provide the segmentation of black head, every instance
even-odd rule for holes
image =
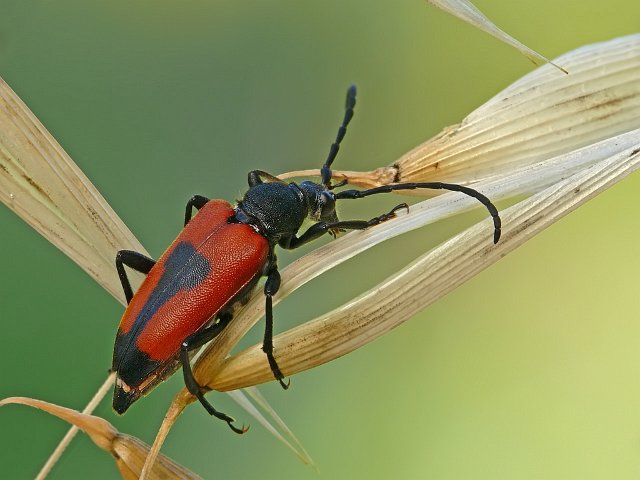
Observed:
[[[334,222],[338,221],[336,210],[336,196],[331,190],[324,185],[309,181],[305,181],[297,185],[306,200],[307,208],[307,217],[315,221],[330,222]]]

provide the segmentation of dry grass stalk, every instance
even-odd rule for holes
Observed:
[[[146,252],[142,246],[89,180],[35,116],[6,83],[0,77],[0,200],[36,230],[67,255],[125,306],[125,298],[113,264],[117,250],[128,249]]]
[[[517,49],[530,60],[537,65],[548,63],[563,73],[568,73],[560,59],[557,59],[552,62],[545,57],[518,41],[500,29],[494,24],[479,10],[470,2],[466,0],[427,0],[427,2],[443,10],[452,15],[457,17]]]
[[[85,432],[98,447],[108,452],[114,457],[117,467],[124,479],[137,479],[140,475],[150,447],[134,437],[120,433],[108,422],[104,419],[46,402],[24,397],[12,397],[0,401],[0,406],[11,404],[17,404],[26,405],[43,410],[68,422]],[[166,457],[160,456],[151,469],[147,478],[151,480],[188,479],[198,480],[200,477]]]

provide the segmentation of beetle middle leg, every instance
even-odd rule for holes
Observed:
[[[284,381],[284,376],[279,367],[275,359],[273,352],[273,324],[272,299],[279,289],[281,282],[281,278],[274,259],[267,274],[267,278],[264,289],[265,299],[265,329],[262,349],[266,355],[272,372],[274,376],[285,390],[289,388],[290,383]]]
[[[238,428],[233,425],[235,419],[223,413],[216,410],[204,397],[205,390],[200,386],[194,376],[191,366],[189,353],[193,350],[199,348],[213,339],[224,329],[231,320],[233,315],[230,311],[219,314],[217,322],[194,334],[187,337],[181,346],[180,355],[180,359],[182,366],[185,385],[190,393],[196,397],[209,414],[221,420],[225,421],[228,425],[235,433],[242,434],[248,430],[244,427]]]
[[[355,220],[332,222],[319,222],[311,226],[299,237],[293,236],[281,239],[279,245],[284,248],[294,249],[315,239],[326,233],[334,234],[341,230],[362,230],[379,224],[395,217],[398,210],[409,208],[406,202],[398,205],[388,212],[368,220]],[[267,271],[267,278],[264,289],[265,299],[265,330],[262,350],[266,353],[273,375],[284,389],[289,388],[289,382],[284,382],[284,376],[275,359],[273,352],[273,324],[272,299],[279,289],[281,280],[276,261],[273,255]]]

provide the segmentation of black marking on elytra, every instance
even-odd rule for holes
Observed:
[[[164,271],[159,281],[136,318],[132,327],[126,334],[119,334],[116,339],[114,351],[114,363],[113,368],[117,371],[120,378],[130,386],[136,386],[158,368],[166,359],[155,360],[150,358],[148,354],[142,351],[134,345],[134,340],[159,309],[168,302],[180,291],[193,289],[201,283],[211,271],[211,266],[206,258],[197,252],[194,246],[187,242],[179,242],[164,263]]]

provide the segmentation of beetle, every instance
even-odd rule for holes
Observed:
[[[479,200],[488,210],[494,222],[494,244],[499,240],[501,221],[497,209],[487,197],[473,189],[461,185],[435,182],[389,184],[365,190],[349,189],[337,192],[347,181],[332,183],[332,166],[353,115],[356,101],[356,88],[352,85],[347,92],[344,118],[321,171],[321,182],[286,183],[277,177],[261,170],[250,171],[248,175],[249,189],[235,207],[223,200],[212,200],[200,195],[193,196],[186,205],[184,228],[157,262],[137,252],[126,250],[118,251],[115,263],[128,305],[121,320],[115,341],[112,370],[117,373],[112,408],[121,415],[137,400],[182,367],[185,385],[211,415],[225,421],[235,433],[244,433],[247,429],[234,426],[232,417],[216,410],[204,397],[206,390],[195,381],[190,362],[191,353],[218,335],[232,320],[235,307],[247,299],[261,277],[265,276],[265,328],[262,348],[275,378],[285,390],[289,386],[274,356],[272,300],[281,283],[274,247],[294,249],[315,240],[327,233],[335,237],[342,231],[366,229],[391,219],[400,210],[409,208],[406,203],[399,204],[388,212],[368,220],[338,220],[336,202],[343,199],[354,199],[401,190],[426,189],[442,189],[460,192]],[[124,266],[147,275],[134,295]],[[307,217],[315,222],[299,235],[299,231]],[[193,208],[199,212],[193,217]]]

